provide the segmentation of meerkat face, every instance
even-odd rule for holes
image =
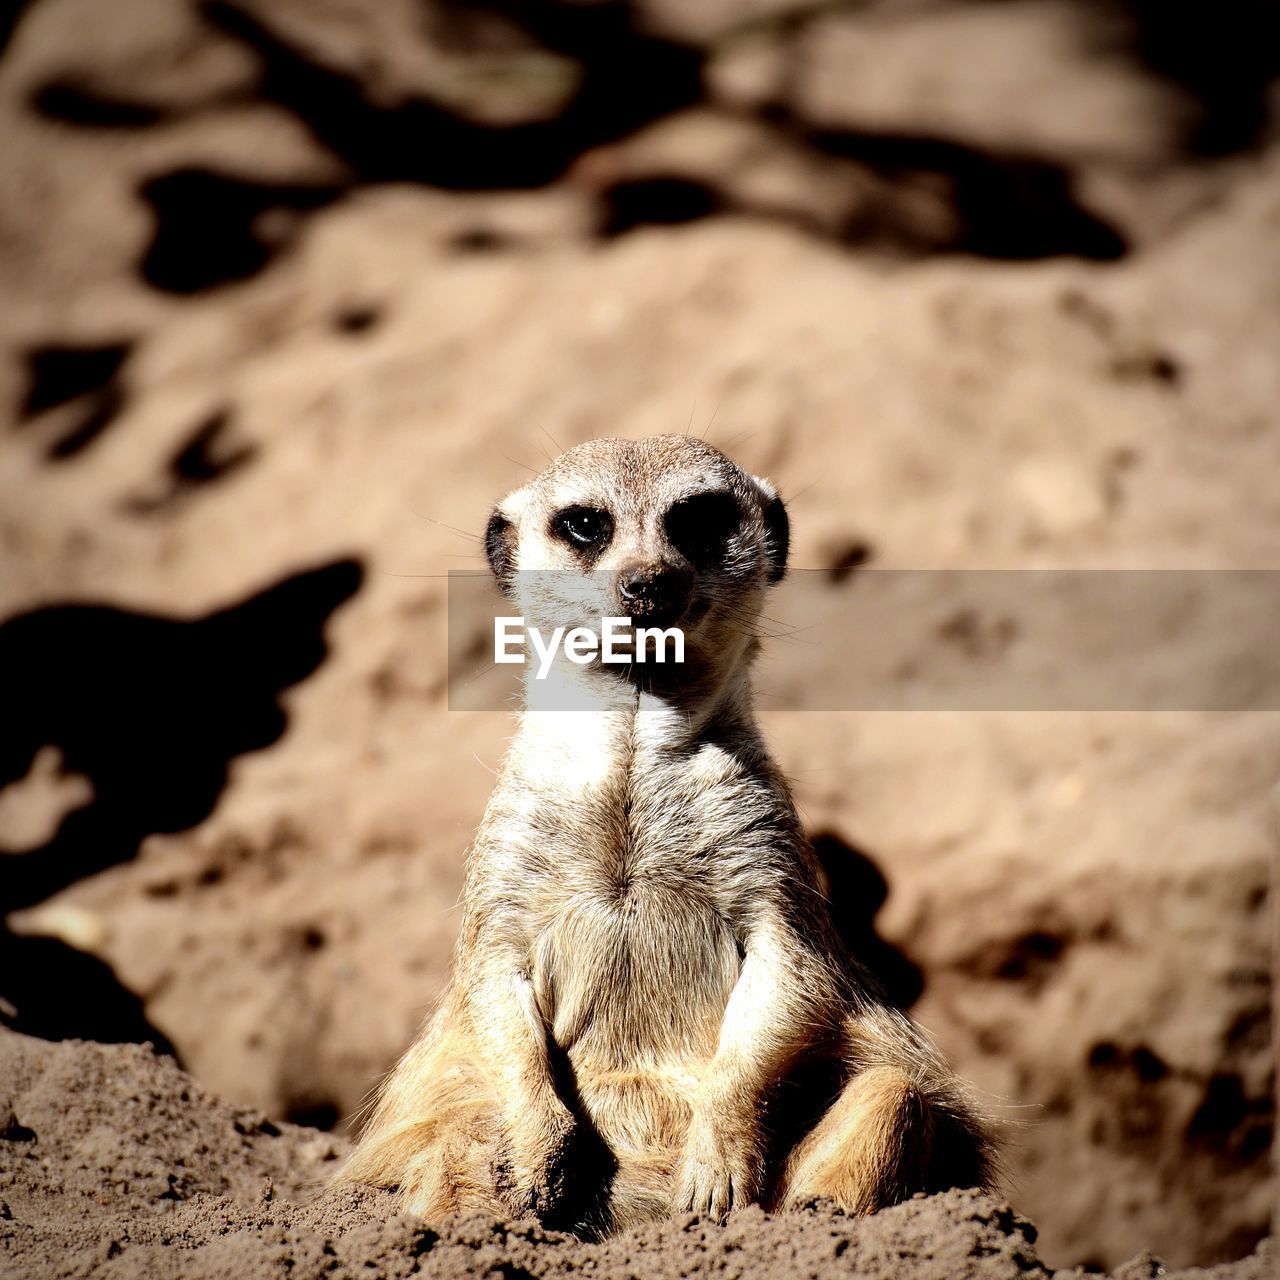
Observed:
[[[790,531],[784,505],[769,482],[751,476],[707,443],[680,435],[638,440],[602,439],[579,445],[559,457],[539,476],[501,501],[490,518],[485,537],[487,557],[502,591],[520,604],[525,616],[550,625],[597,626],[603,617],[629,617],[637,627],[680,627],[685,634],[687,675],[727,661],[738,661],[751,647],[751,633],[766,589],[785,574]]]

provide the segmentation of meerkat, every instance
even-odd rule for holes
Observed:
[[[763,596],[786,572],[790,523],[776,490],[699,439],[596,440],[573,448],[496,506],[484,540],[497,585],[529,615],[561,622],[614,615],[683,629],[686,659],[679,667],[558,664],[555,696],[533,686],[469,857],[452,983],[416,1042],[390,1075],[341,1179],[397,1189],[401,1208],[432,1220],[463,1209],[526,1217],[592,1237],[681,1211],[717,1217],[751,1202],[782,1210],[826,1197],[851,1213],[866,1214],[918,1192],[992,1184],[991,1126],[921,1031],[887,1000],[838,939],[815,857],[753,715],[750,675]]]

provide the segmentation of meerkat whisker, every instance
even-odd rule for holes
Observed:
[[[467,530],[462,529],[430,516],[416,508],[410,508],[418,518],[433,524],[469,541],[478,543],[482,541],[479,535]]]
[[[536,469],[511,457],[503,451],[499,451],[501,457],[513,465],[517,466],[535,476],[538,474]]]

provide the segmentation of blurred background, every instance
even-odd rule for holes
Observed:
[[[482,565],[477,538],[492,502],[556,452],[592,435],[696,431],[779,484],[791,507],[795,563],[847,592],[861,567],[1280,568],[1280,160],[1276,124],[1280,26],[1272,3],[1162,4],[1152,0],[796,0],[491,0],[11,0],[0,7],[0,735],[0,1018],[33,1035],[155,1041],[222,1096],[301,1123],[340,1130],[408,1040],[446,977],[464,857],[511,726],[502,714],[446,711],[445,574]],[[1110,1265],[1146,1246],[1179,1264],[1241,1257],[1267,1228],[1272,1139],[1267,795],[1280,773],[1280,729],[1273,714],[770,714],[765,726],[819,846],[843,930],[1009,1122],[1009,1189],[1054,1264]],[[934,652],[992,663],[1012,638],[1000,619],[959,614],[938,622]]]

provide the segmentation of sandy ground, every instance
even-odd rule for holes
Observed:
[[[1280,563],[1279,158],[1265,129],[1207,156],[1187,138],[1240,121],[1144,63],[1124,28],[1070,3],[883,5],[715,46],[691,82],[686,53],[725,19],[716,4],[648,9],[659,39],[597,69],[592,110],[564,125],[564,57],[530,52],[509,34],[426,27],[410,3],[188,5],[42,0],[21,16],[1,65],[0,396],[0,672],[9,713],[0,768],[0,894],[13,908],[0,971],[5,1020],[30,1033],[167,1041],[193,1076],[188,1117],[175,1074],[130,1050],[44,1049],[18,1041],[20,1096],[60,1073],[99,1082],[67,1106],[106,1146],[32,1165],[79,1142],[57,1113],[17,1114],[39,1143],[4,1142],[13,1246],[89,1266],[68,1241],[87,1233],[106,1251],[122,1215],[139,1214],[129,1267],[191,1239],[211,1276],[333,1237],[340,1268],[367,1245],[397,1275],[417,1228],[253,1203],[264,1176],[284,1189],[314,1171],[431,1004],[449,965],[463,857],[510,727],[502,715],[445,710],[446,571],[480,565],[475,538],[493,501],[556,450],[591,436],[695,429],[780,485],[791,504],[795,565],[849,591],[848,567],[1275,567]],[[1280,773],[1280,730],[1274,713],[770,713],[765,728],[829,861],[837,912],[872,941],[902,998],[1008,1122],[1009,1198],[1037,1224],[1046,1266],[1112,1266],[1148,1247],[1179,1266],[1241,1259],[1266,1232],[1273,1197],[1268,795]],[[1003,1259],[1029,1246],[1018,1224],[985,1202],[946,1200],[855,1228],[818,1215],[791,1228],[750,1217],[753,1267],[776,1245],[866,1268],[923,1220]],[[138,1145],[139,1200],[106,1205],[89,1233],[74,1209],[28,1210],[81,1160],[110,1169],[135,1158],[117,1126],[134,1071],[202,1155]],[[423,84],[466,122],[532,129],[513,153],[468,132],[475,173],[438,166]],[[572,1248],[468,1226],[431,1248],[443,1273],[475,1239],[537,1275],[570,1265]],[[999,662],[1001,620],[937,618],[922,659]],[[644,1243],[717,1266],[739,1237],[671,1226]],[[220,1237],[212,1200],[157,1201],[169,1174],[250,1205]],[[271,1117],[285,1137],[238,1135],[200,1089]],[[588,1255],[621,1270],[632,1242]]]
[[[216,1101],[188,1076],[144,1047],[42,1042],[0,1030],[0,1259],[6,1275],[55,1279],[90,1276],[137,1280],[161,1277],[257,1279],[284,1275],[557,1277],[586,1273],[608,1280],[711,1275],[744,1278],[787,1274],[814,1277],[947,1277],[952,1280],[1051,1276],[1036,1252],[1034,1226],[1000,1201],[969,1191],[919,1198],[865,1220],[847,1218],[821,1206],[769,1218],[756,1208],[740,1211],[721,1227],[688,1214],[592,1245],[524,1223],[506,1224],[477,1215],[455,1218],[437,1230],[388,1212],[386,1194],[350,1192],[317,1198],[311,1188],[342,1155],[343,1141]],[[1146,1253],[1116,1271],[1117,1277],[1194,1276],[1224,1280],[1263,1280],[1274,1262],[1268,1241],[1253,1257],[1207,1271],[1173,1272]]]

